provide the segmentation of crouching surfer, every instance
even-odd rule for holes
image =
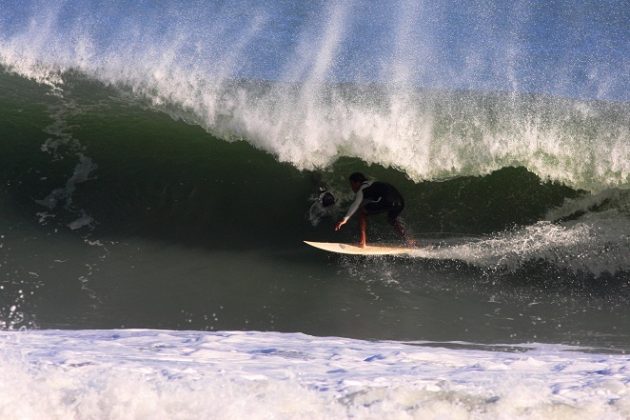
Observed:
[[[359,211],[360,235],[360,239],[359,246],[364,248],[367,244],[366,232],[367,226],[367,216],[382,213],[387,213],[387,218],[389,223],[400,237],[406,241],[409,246],[415,246],[414,241],[408,239],[405,232],[404,228],[399,219],[399,215],[403,211],[405,204],[402,196],[395,187],[388,183],[376,181],[369,181],[361,172],[356,172],[350,175],[349,179],[352,190],[356,194],[355,199],[345,215],[335,226],[335,231],[339,231],[356,212]]]

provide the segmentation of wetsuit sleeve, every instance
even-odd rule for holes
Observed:
[[[354,201],[348,210],[343,220],[344,220],[345,223],[358,209],[362,203],[363,201],[363,191],[361,188],[356,194],[355,200]]]

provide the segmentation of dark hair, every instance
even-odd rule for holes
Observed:
[[[323,207],[329,207],[335,204],[335,198],[333,194],[327,191],[320,196],[321,203]]]
[[[352,173],[349,177],[349,180],[352,182],[359,182],[361,183],[367,181],[367,179],[364,174],[359,172],[354,172],[356,173]]]

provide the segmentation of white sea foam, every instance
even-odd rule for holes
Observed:
[[[465,243],[430,246],[414,252],[413,256],[420,258],[455,260],[463,261],[484,269],[516,271],[533,262],[542,261],[575,273],[589,273],[597,275],[630,271],[630,262],[628,258],[630,247],[630,232],[628,228],[627,217],[616,210],[611,210],[604,213],[589,214],[579,220],[563,223],[539,222],[533,225],[511,231],[506,231],[487,238],[479,238]]]
[[[105,330],[101,331],[39,331],[0,332],[0,413],[3,417],[24,418],[114,418],[118,419],[151,418],[459,418],[596,418],[619,419],[630,417],[630,360],[629,356],[585,352],[581,349],[551,345],[522,345],[507,353],[499,348],[489,351],[467,348],[446,348],[430,343],[412,345],[396,342],[372,342],[331,337],[321,338],[300,334],[245,332],[198,332],[139,330]]]
[[[329,83],[328,76],[339,64],[341,51],[353,21],[350,4],[332,2],[304,28],[287,60],[278,85],[264,88],[235,84],[251,60],[251,51],[261,42],[260,35],[274,18],[261,9],[247,10],[245,23],[235,24],[229,14],[215,16],[206,29],[192,32],[187,24],[192,18],[183,12],[165,23],[150,13],[142,19],[126,19],[116,23],[116,36],[102,38],[102,23],[86,15],[68,22],[63,7],[40,7],[30,17],[29,24],[17,31],[0,31],[0,65],[26,77],[61,89],[66,71],[75,70],[110,85],[123,86],[154,104],[228,139],[242,138],[299,168],[322,168],[341,156],[350,156],[402,170],[415,180],[465,174],[484,174],[508,165],[522,165],[543,177],[592,190],[627,185],[630,178],[630,131],[625,119],[595,103],[581,101],[533,102],[514,93],[489,106],[486,100],[415,93],[412,88],[420,57],[430,58],[431,50],[412,29],[412,23],[423,11],[407,2],[401,2],[391,61],[384,62],[381,76],[387,82],[380,91],[363,87],[361,93],[349,94]],[[476,68],[472,59],[470,67],[457,77],[463,80]],[[160,31],[160,25],[166,23],[170,31]],[[513,56],[508,43],[506,57]],[[355,80],[362,80],[359,68]],[[512,75],[514,89],[519,85]]]

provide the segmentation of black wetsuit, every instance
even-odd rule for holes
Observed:
[[[363,197],[364,203],[363,207],[368,214],[377,214],[387,212],[387,216],[390,222],[394,222],[404,208],[404,200],[402,196],[395,187],[387,183],[375,181],[370,185],[363,189]]]
[[[383,182],[373,181],[375,182],[365,181],[357,193],[357,197],[345,216],[345,220],[349,219],[356,210],[361,207],[369,215],[377,214],[386,212],[389,222],[393,224],[404,208],[404,200],[401,194],[390,184]]]

